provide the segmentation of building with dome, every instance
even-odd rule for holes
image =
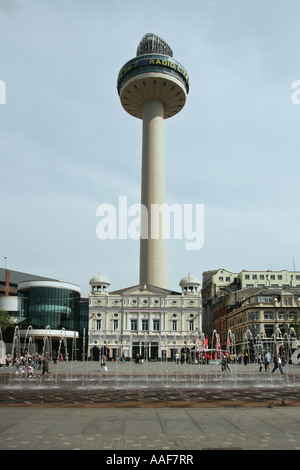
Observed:
[[[137,354],[148,360],[165,360],[173,359],[176,353],[194,356],[195,350],[194,341],[202,330],[200,283],[198,279],[189,275],[180,281],[181,291],[177,292],[155,286],[141,284],[110,292],[110,281],[106,276],[99,274],[90,279],[91,292],[89,298],[89,332],[88,357],[94,360],[98,360],[100,355],[105,354],[108,359],[116,359],[123,356],[127,359],[135,359]]]

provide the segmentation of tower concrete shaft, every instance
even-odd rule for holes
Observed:
[[[189,88],[189,80],[187,72],[181,64],[173,58],[173,52],[166,42],[154,34],[147,34],[142,39],[137,50],[137,57],[127,62],[122,68],[118,77],[117,87],[122,105],[127,112],[133,116],[143,120],[142,166],[141,211],[140,269],[140,284],[147,284],[167,288],[166,252],[166,241],[163,235],[163,225],[162,212],[158,210],[165,202],[164,136],[164,120],[177,114],[184,106]]]
[[[143,109],[143,133],[142,156],[142,175],[141,204],[148,209],[141,212],[141,229],[140,252],[140,284],[148,284],[163,287],[167,287],[166,259],[166,241],[163,237],[162,230],[162,222],[158,216],[159,214],[156,209],[165,203],[165,180],[164,157],[164,108],[162,102],[153,100],[145,103]]]

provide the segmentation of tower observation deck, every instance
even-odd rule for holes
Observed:
[[[177,114],[184,107],[189,89],[189,78],[185,69],[178,61],[174,59],[172,50],[164,40],[153,34],[146,34],[138,45],[136,57],[128,61],[120,70],[117,82],[117,88],[122,106],[130,115],[143,120],[142,171],[141,204],[147,208],[147,214],[141,210],[140,270],[140,284],[146,284],[167,288],[166,267],[166,241],[163,235],[163,223],[161,215],[157,217],[157,208],[162,206],[165,202],[164,138],[164,120]]]

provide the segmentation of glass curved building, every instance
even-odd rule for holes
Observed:
[[[26,281],[18,284],[18,295],[21,299],[21,310],[20,314],[22,321],[20,324],[21,329],[19,334],[23,335],[25,331],[23,328],[31,327],[35,338],[42,337],[50,332],[52,338],[60,338],[63,330],[65,337],[73,337],[74,333],[78,338],[78,333],[80,329],[80,289],[78,285],[56,281]]]

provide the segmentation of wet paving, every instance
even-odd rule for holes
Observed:
[[[286,367],[284,376],[277,371],[273,374],[269,372],[258,373],[257,365],[251,365],[247,368],[241,365],[233,365],[231,371],[221,372],[218,366],[203,366],[189,365],[177,366],[173,364],[162,365],[150,363],[145,366],[110,363],[108,372],[99,369],[97,364],[69,363],[50,367],[52,376],[42,375],[38,369],[35,373],[35,377],[29,378],[26,373],[17,375],[14,368],[0,368],[0,406],[94,407],[127,408],[134,407],[141,408],[154,407],[163,407],[167,408],[178,407],[190,408],[215,406],[222,407],[277,406],[300,406],[300,366]]]

